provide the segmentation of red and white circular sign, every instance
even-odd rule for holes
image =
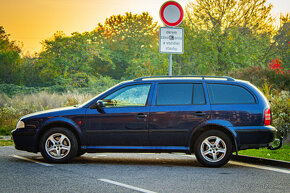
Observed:
[[[167,1],[161,6],[160,11],[160,15],[161,19],[165,25],[174,27],[175,26],[179,25],[182,22],[184,14],[183,10],[180,4],[174,1]]]

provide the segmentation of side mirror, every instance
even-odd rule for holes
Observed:
[[[101,113],[104,113],[103,109],[104,105],[104,102],[102,100],[98,100],[95,105],[96,105],[96,109]]]

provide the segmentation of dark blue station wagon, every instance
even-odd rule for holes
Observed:
[[[232,153],[244,149],[267,147],[274,139],[276,129],[271,126],[271,113],[269,103],[263,94],[254,86],[248,82],[226,77],[196,76],[186,77],[176,77],[145,77],[121,83],[104,92],[80,106],[57,109],[27,115],[19,119],[16,129],[12,131],[12,135],[16,149],[32,152],[40,152],[47,161],[59,163],[68,162],[73,158],[88,152],[184,152],[188,154],[194,153],[198,161],[205,166],[216,167],[222,166],[230,160]]]

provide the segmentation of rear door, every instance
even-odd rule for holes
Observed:
[[[197,127],[198,125],[202,123],[209,118],[210,114],[210,106],[206,102],[203,85],[202,83],[197,84],[189,83],[159,83],[157,86],[157,90],[154,95],[153,100],[153,104],[150,111],[149,122],[149,134],[150,144],[153,146],[187,146],[190,134],[193,128]]]

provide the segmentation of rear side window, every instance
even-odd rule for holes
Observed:
[[[251,93],[245,89],[239,86],[234,85],[214,84],[208,84],[207,86],[208,88],[211,104],[252,104],[256,102],[255,99]]]
[[[181,105],[200,104],[205,104],[205,101],[203,88],[202,84],[182,84],[178,83],[170,84],[164,83],[166,84],[159,84],[158,86],[157,101],[157,105]]]

